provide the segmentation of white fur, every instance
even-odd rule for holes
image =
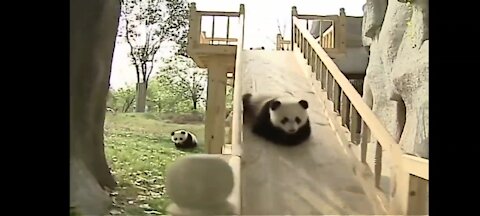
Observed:
[[[189,132],[185,130],[176,130],[178,131],[174,131],[172,136],[171,137],[171,141],[177,144],[179,144],[183,142],[187,139],[189,133],[191,135],[192,139],[193,142],[197,142],[197,140],[196,136],[192,133]],[[182,132],[186,132],[184,134],[180,133]]]
[[[252,94],[252,96],[250,99],[250,104],[249,104],[252,109],[254,115],[257,116],[261,110],[265,103],[266,103],[270,100],[277,98],[283,97],[283,95],[277,94]]]
[[[269,108],[270,119],[271,123],[275,126],[281,129],[287,133],[295,133],[301,127],[306,124],[308,117],[307,109],[304,109],[299,103],[302,99],[294,97],[290,95],[258,94],[254,94],[250,99],[250,106],[254,112],[255,117],[259,115],[259,113],[264,105],[269,101],[273,99],[280,101],[281,105],[274,111]],[[282,119],[286,117],[290,120],[284,124],[281,123]],[[300,123],[295,122],[296,117],[300,118]]]
[[[271,123],[275,126],[281,129],[287,133],[294,133],[307,122],[308,116],[307,109],[303,108],[299,103],[301,99],[293,97],[283,97],[275,99],[280,101],[281,105],[275,110],[269,110]],[[288,121],[282,123],[283,118],[288,118]],[[300,122],[296,122],[295,119],[298,117],[300,120]]]

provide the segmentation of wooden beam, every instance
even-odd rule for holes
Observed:
[[[197,54],[204,55],[232,55],[233,58],[236,52],[236,45],[214,45],[202,44],[197,45],[192,51]]]
[[[303,14],[299,14],[296,16],[298,19],[315,20],[336,20],[338,19],[338,15],[311,15]]]
[[[225,57],[219,56],[216,58],[211,55],[208,65],[208,75],[207,98],[205,129],[205,142],[208,154],[222,154],[222,148],[225,142],[225,132],[224,128],[225,122],[226,102],[227,66],[223,63],[226,61]]]
[[[196,11],[202,16],[217,16],[234,17],[239,17],[240,12],[231,12],[215,11]]]
[[[409,186],[409,197],[407,210],[407,214],[410,215],[428,215],[428,180],[418,177],[414,175],[410,175]]]
[[[402,156],[404,166],[406,171],[413,175],[417,176],[424,179],[429,180],[429,161],[430,160],[406,154]]]

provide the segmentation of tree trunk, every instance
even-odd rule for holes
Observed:
[[[103,189],[104,187],[113,188],[117,185],[110,171],[104,154],[104,122],[111,66],[120,11],[119,0],[70,0],[70,171],[70,205],[76,207],[82,213],[86,215],[104,215],[112,201]]]
[[[193,109],[196,110],[197,110],[197,101],[193,101]]]
[[[145,112],[146,100],[146,98],[147,86],[145,82],[141,83],[137,83],[137,87],[136,85],[137,90],[136,108],[136,112],[140,112],[141,113]]]

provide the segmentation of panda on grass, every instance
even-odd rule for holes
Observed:
[[[278,97],[266,94],[264,95],[261,94],[255,95],[248,93],[242,96],[244,112],[244,120],[245,124],[250,124],[253,133],[277,145],[288,146],[295,146],[300,144],[310,138],[311,132],[311,128],[309,118],[307,111],[309,105],[307,101],[302,99],[290,96],[282,96]]]
[[[180,129],[172,132],[171,133],[171,140],[175,145],[176,148],[181,149],[187,149],[196,148],[198,143],[197,138],[194,134],[188,131],[181,129]]]

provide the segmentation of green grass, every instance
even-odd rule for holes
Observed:
[[[107,160],[118,183],[118,187],[111,194],[113,201],[113,207],[109,213],[113,215],[163,215],[167,213],[165,208],[171,203],[165,191],[165,170],[166,166],[179,158],[188,154],[200,153],[204,152],[203,144],[204,130],[204,123],[177,124],[152,114],[131,114],[119,113],[117,114],[108,114],[105,121],[105,144]],[[177,129],[186,129],[196,134],[199,140],[199,147],[192,151],[182,151],[176,149],[170,140],[170,132]]]

